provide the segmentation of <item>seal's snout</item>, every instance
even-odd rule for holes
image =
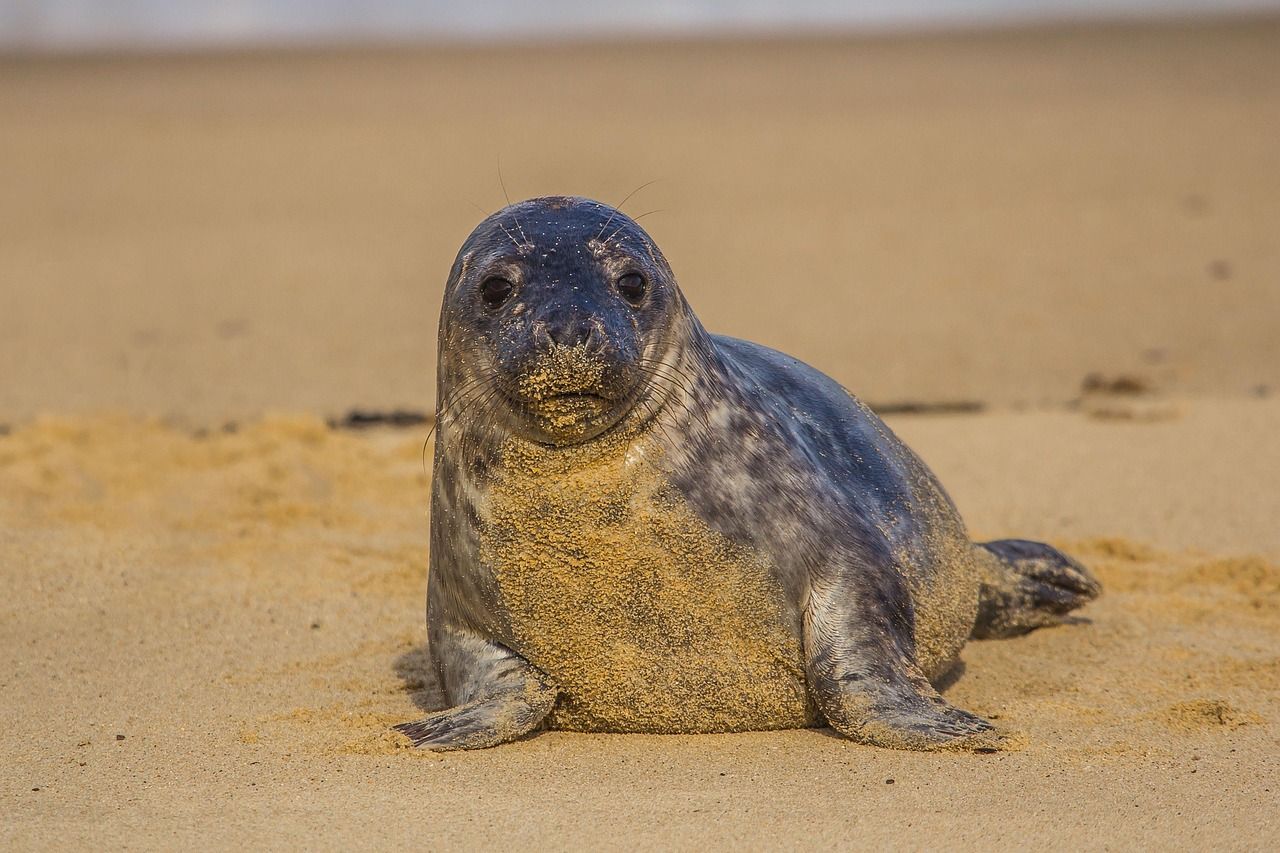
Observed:
[[[568,395],[592,394],[598,396],[603,396],[607,363],[598,352],[591,351],[585,338],[577,346],[566,346],[553,342],[541,350],[522,373],[519,382],[520,395],[527,401],[535,402]]]
[[[589,323],[563,330],[561,340],[575,341],[571,346],[558,342],[549,328],[535,333],[542,339],[520,372],[516,396],[518,410],[539,439],[553,443],[574,443],[590,437],[607,428],[625,411],[626,370],[617,363],[617,354],[607,341],[599,342],[597,328]]]
[[[543,351],[548,351],[555,347],[571,349],[583,348],[589,351],[597,351],[603,347],[606,337],[602,324],[598,318],[587,316],[570,316],[555,317],[536,322],[532,328],[536,342]]]

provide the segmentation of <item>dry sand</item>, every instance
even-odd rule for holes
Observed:
[[[926,39],[2,62],[0,72],[0,500],[0,744],[0,845],[6,848],[581,844],[604,847],[1120,847],[1275,849],[1280,832],[1280,401],[1261,388],[1280,381],[1280,23],[1162,29],[1114,28]],[[891,418],[948,486],[977,537],[1040,536],[1081,556],[1108,588],[1079,624],[970,646],[947,697],[1028,735],[1025,750],[988,756],[910,754],[857,746],[818,730],[698,737],[546,734],[490,751],[442,756],[412,751],[386,729],[438,700],[422,657],[427,481],[420,458],[426,430],[330,430],[322,418],[355,406],[430,408],[435,309],[451,255],[479,212],[497,204],[496,155],[514,195],[566,190],[615,199],[655,176],[629,209],[668,208],[647,220],[707,324],[805,356],[875,403],[982,401],[982,413]]]

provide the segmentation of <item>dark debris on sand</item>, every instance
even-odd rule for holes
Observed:
[[[375,410],[351,409],[342,417],[328,419],[327,424],[331,429],[350,430],[361,430],[376,427],[386,427],[401,428],[418,426],[430,423],[431,419],[427,413],[420,411],[403,409],[385,410],[387,411]]]

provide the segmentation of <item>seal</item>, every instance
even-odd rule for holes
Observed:
[[[491,747],[545,726],[581,731],[683,733],[827,726],[859,742],[906,749],[998,749],[1007,737],[986,720],[949,704],[934,688],[970,637],[1008,637],[1057,622],[1101,591],[1085,567],[1047,545],[1018,539],[973,544],[954,505],[928,468],[868,408],[830,378],[792,357],[746,341],[706,333],[655,243],[633,220],[612,207],[583,198],[549,197],[516,203],[485,219],[465,241],[450,272],[441,313],[427,613],[429,652],[450,708],[396,727],[417,745],[439,750]]]

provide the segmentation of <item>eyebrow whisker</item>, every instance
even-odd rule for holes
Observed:
[[[600,236],[605,232],[612,220],[629,199],[645,188],[659,181],[661,179],[654,179],[642,184],[633,190],[616,205],[597,234],[595,239],[599,240]]]

